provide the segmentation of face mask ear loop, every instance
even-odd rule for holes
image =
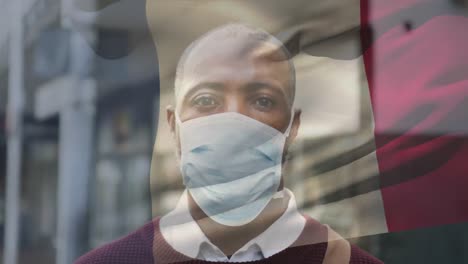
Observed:
[[[284,134],[286,138],[287,137],[288,137],[290,133],[294,119],[295,115],[295,109],[293,106],[291,110],[291,115],[287,130],[286,130]]]

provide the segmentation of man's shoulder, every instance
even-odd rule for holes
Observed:
[[[352,245],[351,246],[351,258],[349,263],[352,264],[383,264],[384,262],[374,257],[365,251],[356,246]]]
[[[372,255],[356,246],[351,244],[350,242],[342,237],[331,228],[327,225],[321,224],[315,221],[314,223],[323,227],[327,230],[327,246],[323,261],[323,263],[339,263],[362,264],[383,264],[383,262],[372,256]]]
[[[75,264],[126,264],[130,263],[153,264],[153,256],[152,252],[154,229],[154,219],[132,233],[89,252],[75,261]]]

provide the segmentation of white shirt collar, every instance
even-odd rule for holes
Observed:
[[[210,242],[192,217],[188,209],[187,190],[184,191],[175,209],[160,219],[160,229],[163,236],[170,246],[180,253],[192,258],[210,261],[240,262],[257,260],[269,257],[285,249],[295,242],[301,233],[307,220],[298,212],[294,195],[288,188],[275,194],[276,197],[285,194],[290,197],[286,211],[274,223],[258,236],[246,244],[236,252],[228,259],[220,249]]]

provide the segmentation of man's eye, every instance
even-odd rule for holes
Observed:
[[[193,100],[194,105],[204,107],[208,107],[215,106],[218,104],[215,99],[209,96],[200,96],[196,98],[195,98],[194,102]]]
[[[270,109],[274,104],[274,102],[270,99],[266,97],[260,97],[262,98],[257,98],[255,101],[255,106],[262,109]]]

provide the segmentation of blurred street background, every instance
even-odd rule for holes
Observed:
[[[165,106],[173,102],[173,91],[162,79],[166,73],[158,64],[158,55],[146,19],[146,0],[0,0],[0,263],[48,263],[67,264],[88,251],[129,233],[151,219],[172,209],[183,189],[175,158],[173,142],[165,126]],[[385,219],[380,196],[370,191],[379,189],[373,133],[373,119],[368,88],[361,58],[339,60],[300,54],[294,60],[297,70],[298,85],[307,86],[313,81],[317,89],[298,89],[297,106],[303,109],[303,122],[298,141],[291,152],[286,184],[295,194],[301,209],[332,227],[347,238],[388,263],[468,263],[468,226],[461,224],[385,235]],[[176,32],[189,35],[205,25],[184,26],[171,22],[172,10],[163,10],[157,20],[167,39],[181,38]],[[359,12],[359,1],[330,0],[325,4],[317,4],[315,12],[321,18],[344,12]],[[274,24],[275,14],[285,9],[282,5],[272,6],[266,11],[262,6],[234,4],[235,9],[222,9],[212,6],[218,12],[248,12],[253,16],[263,16]],[[323,39],[328,47],[343,46],[356,53],[360,51],[359,33],[331,40],[328,35],[319,34],[315,48],[323,50]],[[342,31],[333,34],[352,32],[360,23],[333,19],[330,25]],[[162,39],[161,47],[171,46]],[[369,195],[361,199],[359,194]]]

